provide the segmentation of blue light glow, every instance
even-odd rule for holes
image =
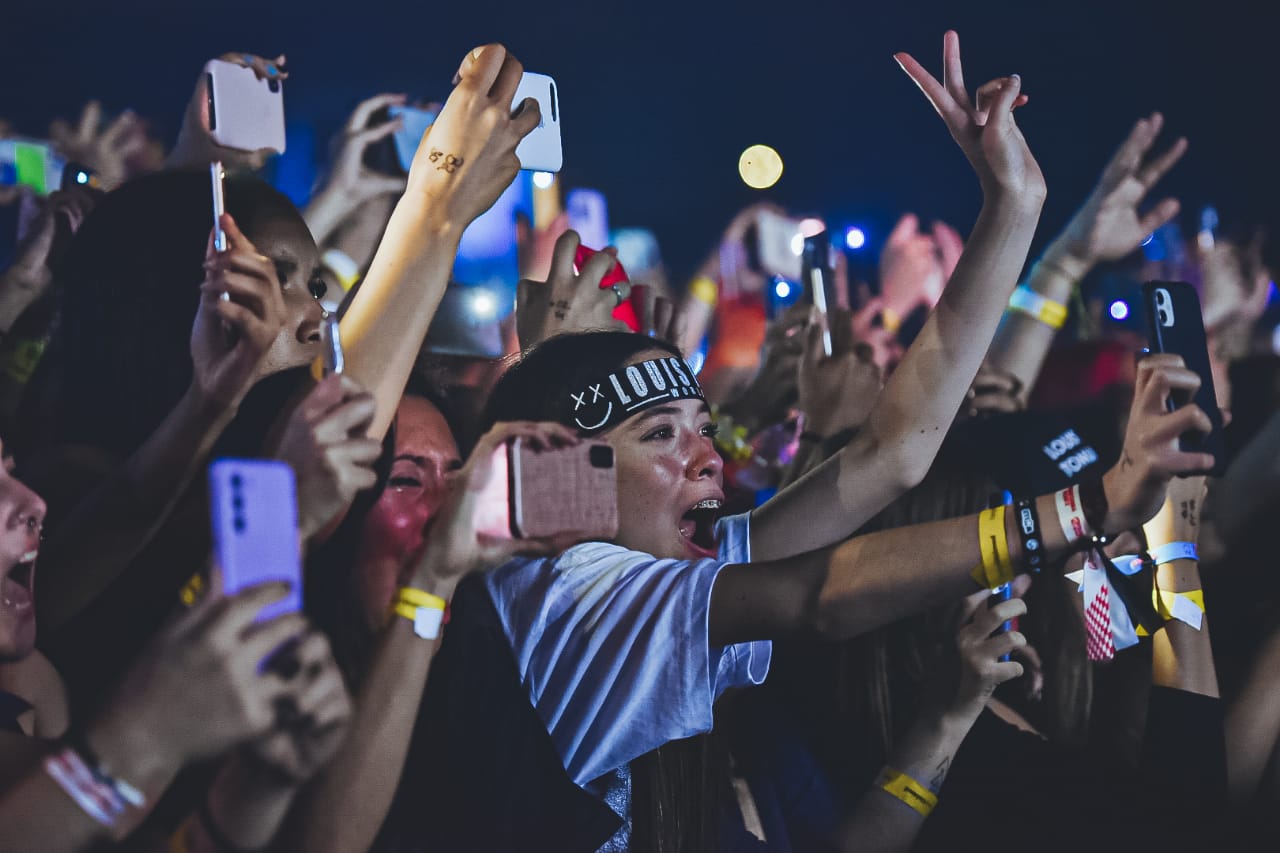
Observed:
[[[1130,310],[1126,302],[1122,300],[1114,300],[1109,307],[1109,313],[1112,318],[1117,321],[1123,321],[1129,316]]]
[[[774,286],[776,296],[780,299],[785,299],[789,297],[792,289],[790,283],[785,280],[777,280]]]
[[[866,236],[863,230],[855,226],[846,229],[845,240],[847,247],[851,250],[857,250],[863,248],[866,243]]]

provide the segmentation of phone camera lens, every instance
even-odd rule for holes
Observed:
[[[614,460],[612,448],[608,446],[592,446],[589,451],[589,461],[592,467],[604,469],[612,468],[614,464]]]
[[[272,79],[268,81],[269,92],[270,90],[273,94],[279,92],[280,86],[278,80]]]
[[[230,483],[233,488],[238,489],[243,486],[243,478],[238,474],[233,474],[230,479]]]
[[[236,533],[243,533],[246,528],[246,523],[244,517],[236,516],[233,521],[233,528]]]
[[[237,493],[232,497],[232,505],[235,510],[240,511],[244,509],[244,501],[241,494]]]

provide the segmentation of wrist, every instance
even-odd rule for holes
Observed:
[[[1103,531],[1091,531],[1095,533],[1105,533],[1113,537],[1124,531],[1133,530],[1143,525],[1149,519],[1139,516],[1129,508],[1116,502],[1113,498],[1123,493],[1120,482],[1121,475],[1116,467],[1105,472],[1102,478],[1102,490],[1108,499]]]
[[[411,247],[417,251],[435,253],[441,249],[435,241],[446,241],[455,248],[469,222],[464,222],[450,210],[446,200],[436,198],[426,191],[413,192],[411,188],[401,196],[393,209],[387,231],[392,231],[393,227],[402,228],[416,237]]]
[[[1056,241],[1048,247],[1041,257],[1036,266],[1042,269],[1046,268],[1074,282],[1079,282],[1087,275],[1094,265],[1093,260],[1083,253],[1072,249],[1063,242]]]
[[[1046,197],[1046,191],[1043,187],[1037,190],[1021,186],[1013,186],[994,179],[983,184],[984,207],[989,206],[994,209],[1012,214],[1038,218]]]
[[[412,588],[440,598],[447,602],[451,601],[459,581],[457,574],[448,572],[446,567],[438,566],[434,560],[428,560],[422,564],[405,585]]]
[[[169,743],[157,734],[166,730],[162,727],[149,725],[144,716],[125,712],[116,707],[119,703],[114,701],[111,707],[96,717],[80,734],[80,741],[115,776],[150,794],[155,794],[164,789],[188,758],[184,750],[176,743]]]

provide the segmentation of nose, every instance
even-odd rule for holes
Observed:
[[[297,329],[296,334],[297,341],[304,344],[311,343],[318,344],[321,339],[320,330],[323,314],[323,309],[319,302],[308,295],[306,299],[307,305]]]
[[[711,437],[699,434],[692,445],[686,470],[686,474],[689,479],[697,480],[710,478],[719,481],[723,468],[723,461],[716,449]]]
[[[6,495],[0,502],[0,511],[3,515],[7,531],[24,528],[34,535],[38,535],[44,521],[47,509],[43,500],[33,491],[17,480],[10,479],[3,486]]]

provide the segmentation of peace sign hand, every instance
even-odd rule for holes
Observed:
[[[931,102],[977,173],[985,194],[1011,195],[1029,199],[1043,200],[1046,191],[1044,178],[1013,117],[1013,110],[1027,102],[1027,96],[1021,94],[1021,81],[1018,75],[994,79],[977,89],[975,101],[971,101],[964,85],[958,34],[949,30],[944,37],[944,82],[940,83],[917,61],[907,53],[895,53],[895,59]]]

